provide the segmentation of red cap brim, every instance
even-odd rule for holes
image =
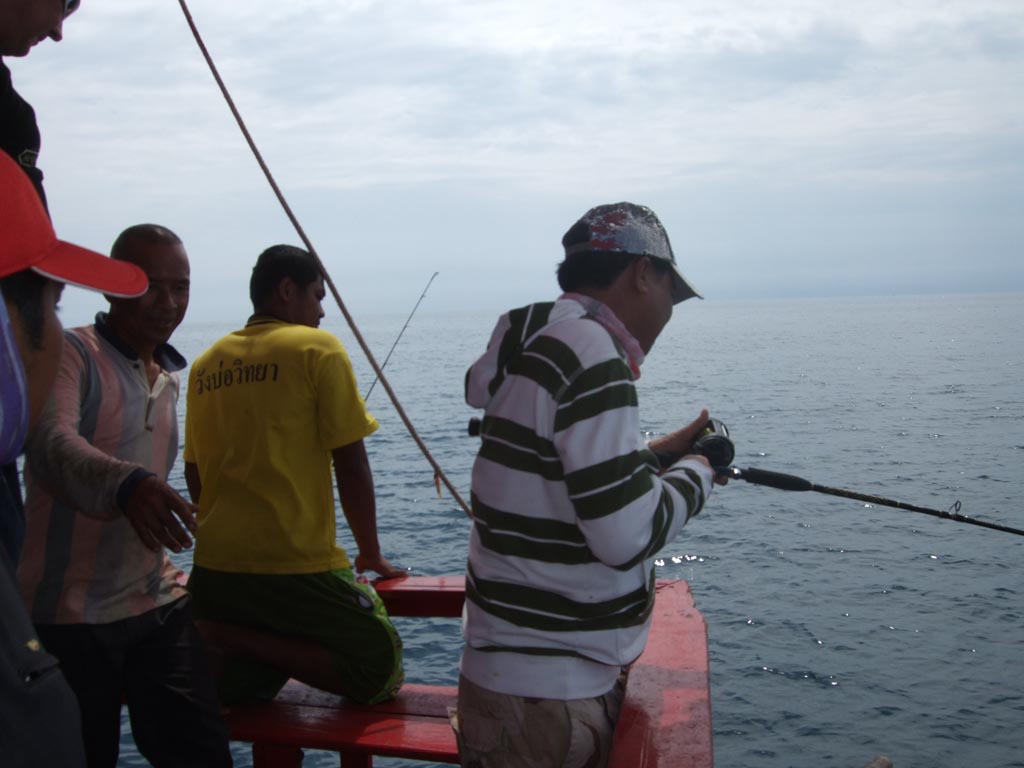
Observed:
[[[96,252],[73,244],[58,240],[55,245],[44,258],[32,264],[31,268],[38,273],[55,280],[72,285],[101,292],[115,297],[130,298],[142,295],[148,288],[148,280],[145,272],[132,263],[114,260]]]

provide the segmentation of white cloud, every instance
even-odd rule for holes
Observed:
[[[753,205],[789,200],[777,215],[796,218],[823,200],[842,200],[856,210],[820,210],[819,221],[836,222],[858,215],[865,250],[874,250],[871,200],[893,193],[907,206],[917,194],[950,191],[944,224],[986,238],[994,223],[956,209],[977,209],[963,196],[988,187],[994,211],[1020,208],[1024,144],[1024,7],[1016,0],[947,0],[943,2],[681,2],[677,0],[538,2],[266,0],[238,3],[193,0],[192,13],[239,107],[286,194],[323,217],[309,224],[329,237],[362,242],[357,222],[336,213],[340,201],[371,192],[379,205],[410,205],[419,197],[459,194],[469,207],[508,204],[534,214],[545,206],[576,215],[598,199],[636,197],[682,207],[685,226],[685,207]],[[45,139],[42,157],[57,223],[103,247],[126,219],[174,217],[207,249],[236,241],[242,262],[251,258],[257,243],[290,238],[289,230],[212,81],[176,3],[140,0],[130,3],[87,3],[68,23],[63,44],[43,43],[28,60],[12,62],[16,84],[38,109]],[[725,238],[739,259],[763,249],[762,241]],[[1002,221],[992,247],[1005,265],[1006,232],[1022,226]],[[818,233],[820,250],[849,231],[837,224]],[[421,236],[444,244],[451,234],[441,230]]]

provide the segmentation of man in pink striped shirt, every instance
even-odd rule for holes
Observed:
[[[191,602],[164,547],[177,551],[192,545],[188,530],[195,530],[194,509],[165,482],[178,452],[177,403],[180,371],[187,363],[168,341],[186,312],[189,295],[189,262],[180,239],[164,227],[148,224],[125,229],[112,247],[111,257],[139,265],[149,278],[149,292],[134,300],[110,299],[110,312],[98,314],[95,324],[66,331],[63,357],[51,400],[28,444],[26,480],[26,535],[19,575],[20,588],[43,644],[57,657],[80,704],[89,768],[114,768],[119,753],[121,696],[126,698],[136,743],[144,758],[159,766],[230,766],[227,736],[201,642],[192,620]]]

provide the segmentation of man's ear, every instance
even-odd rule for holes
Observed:
[[[630,267],[633,271],[632,276],[632,281],[635,289],[638,293],[643,294],[650,292],[652,283],[651,282],[654,276],[654,271],[649,257],[641,256],[633,261]]]
[[[287,302],[291,300],[296,291],[296,285],[293,279],[289,277],[283,277],[276,286],[276,293],[278,298],[283,302]]]

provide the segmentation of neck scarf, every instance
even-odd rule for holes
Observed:
[[[559,299],[569,299],[578,303],[621,344],[625,351],[629,365],[635,380],[640,378],[640,367],[645,359],[645,355],[639,343],[622,322],[606,304],[592,297],[577,293],[565,293]]]

